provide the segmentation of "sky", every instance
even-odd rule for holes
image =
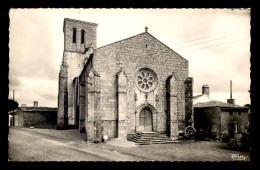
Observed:
[[[33,106],[33,101],[38,101],[40,106],[53,107],[57,107],[58,98],[58,75],[63,55],[64,45],[63,24],[64,18],[70,18],[99,24],[97,30],[97,48],[144,32],[147,25],[148,32],[189,61],[189,77],[193,77],[194,81],[193,88],[193,96],[202,94],[202,85],[207,84],[210,88],[210,95],[211,99],[225,102],[230,98],[230,80],[232,80],[232,97],[238,105],[250,104],[250,72],[250,9],[137,9],[10,9],[9,14],[10,21],[9,32],[9,97],[13,99],[13,89],[15,100],[21,105]]]

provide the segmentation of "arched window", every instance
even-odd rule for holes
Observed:
[[[84,44],[85,31],[83,30],[81,30],[81,43]]]
[[[73,28],[73,43],[76,43],[76,30],[77,32],[76,28]]]

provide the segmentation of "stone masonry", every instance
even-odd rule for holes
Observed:
[[[107,135],[109,139],[118,137],[125,138],[128,133],[135,133],[143,131],[155,131],[168,134],[172,138],[178,138],[179,131],[183,131],[188,124],[187,119],[189,120],[193,116],[192,111],[192,97],[193,79],[188,76],[188,61],[168,47],[146,31],[137,35],[102,47],[96,48],[96,30],[97,24],[80,21],[65,19],[64,22],[65,46],[63,61],[61,68],[59,84],[59,104],[58,123],[62,126],[68,124],[76,125],[78,121],[80,131],[86,131],[87,140],[91,142],[98,141],[102,141],[102,136]],[[86,40],[84,45],[72,42],[72,30],[75,26],[77,30],[84,28],[86,32]]]
[[[88,59],[90,54],[85,49],[91,51],[91,48],[96,48],[96,30],[97,24],[81,21],[65,18],[64,21],[64,26],[63,30],[64,34],[64,51],[60,74],[59,77],[59,95],[58,108],[59,106],[58,115],[58,125],[62,126],[70,124],[71,125],[76,125],[75,114],[75,108],[74,104],[75,96],[73,93],[73,81],[75,77],[79,76],[85,64]],[[73,28],[76,28],[76,43],[72,43],[73,32]],[[84,43],[81,42],[81,32],[82,30],[86,32],[84,39]]]

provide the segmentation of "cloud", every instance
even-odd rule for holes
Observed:
[[[58,74],[58,69],[53,61],[54,61],[53,57],[54,45],[53,47],[52,31],[49,29],[47,19],[40,15],[32,15],[28,12],[23,13],[13,13],[10,24],[10,41],[9,45],[10,51],[10,76],[18,76],[36,78],[45,78],[54,77],[55,74]]]
[[[39,102],[39,106],[44,106],[57,107],[57,102],[58,86],[58,82],[47,79],[38,79],[25,77],[21,77],[21,82],[23,85],[16,88],[15,91],[15,97],[19,104],[27,104],[28,106],[34,102],[32,101],[37,101]]]
[[[246,105],[244,104],[250,104],[251,102],[250,95],[247,91],[247,93],[243,93],[237,92],[236,93],[232,93],[232,99],[235,99],[235,104],[242,106]],[[227,99],[230,99],[230,93],[225,93],[218,92],[214,93],[210,93],[210,98],[213,100],[221,101],[227,103]]]
[[[201,86],[208,83],[212,94],[220,93],[229,97],[229,81],[233,80],[233,90],[234,94],[241,93],[240,97],[244,100],[250,100],[247,93],[250,86],[250,63],[249,59],[250,53],[249,46],[251,41],[245,40],[196,51],[185,53],[187,51],[221,43],[243,37],[250,36],[249,32],[241,33],[240,32],[250,28],[250,10],[191,10],[150,9],[140,10],[97,9],[16,9],[10,11],[10,41],[9,45],[10,49],[10,72],[9,76],[10,82],[10,86],[15,87],[16,95],[22,103],[31,103],[35,100],[39,100],[39,105],[53,106],[57,106],[58,79],[58,75],[63,53],[64,42],[63,33],[63,18],[72,18],[96,23],[98,24],[97,35],[97,40],[98,46],[100,46],[132,36],[144,31],[144,27],[148,26],[150,33],[181,55],[189,61],[189,76],[194,77],[194,94],[201,94]],[[234,36],[223,39],[181,49],[176,44],[222,32],[227,31],[225,34],[220,34],[213,38],[217,38],[234,34]],[[201,42],[212,39],[206,38],[197,42]],[[182,45],[190,45],[193,43],[189,42]]]
[[[48,93],[50,94],[43,94],[40,96],[46,100],[52,100],[57,98],[57,95],[52,93]]]
[[[12,87],[18,87],[22,85],[22,83],[19,77],[14,76],[14,75],[10,76],[9,77],[9,85],[12,85]]]

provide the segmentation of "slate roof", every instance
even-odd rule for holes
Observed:
[[[20,107],[22,111],[32,112],[35,111],[55,111],[59,110],[55,107]]]
[[[231,104],[218,101],[211,101],[209,102],[198,103],[194,105],[194,108],[198,108],[209,107],[214,107],[229,108],[246,108],[235,104]]]

